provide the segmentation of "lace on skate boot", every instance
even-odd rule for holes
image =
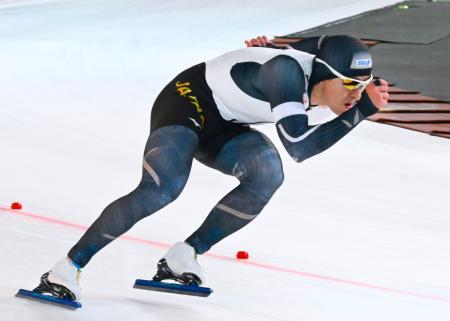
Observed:
[[[162,258],[157,265],[157,274],[153,277],[153,281],[157,281],[159,282],[165,280],[173,280],[182,284],[194,286],[198,286],[202,283],[200,279],[196,274],[188,272],[184,273],[180,275],[173,272],[169,267],[167,263],[166,259]]]
[[[178,294],[205,297],[209,296],[213,291],[211,288],[199,286],[204,282],[204,273],[196,260],[197,256],[193,247],[186,243],[179,242],[170,248],[166,255],[157,263],[157,272],[152,280],[140,279],[136,279],[135,283],[133,287],[139,289]],[[166,279],[170,281],[165,282]]]
[[[201,282],[200,278],[193,273],[184,273],[180,275],[173,272],[168,266],[166,259],[162,258],[158,263],[157,269],[157,273],[152,280],[136,279],[135,283],[133,287],[140,289],[177,294],[206,297],[214,291],[210,288],[198,286],[202,283]],[[171,280],[177,283],[163,282],[163,280]]]
[[[62,299],[73,301],[77,300],[76,299],[76,298],[72,291],[71,291],[66,287],[65,286],[50,282],[48,279],[49,271],[41,276],[41,278],[39,286],[34,289],[33,291],[38,293],[45,294],[49,294],[57,298]],[[77,280],[79,277],[79,272],[77,275]]]

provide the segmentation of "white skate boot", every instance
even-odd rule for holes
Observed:
[[[206,278],[206,274],[199,264],[196,259],[197,256],[193,247],[186,243],[183,242],[179,242],[172,246],[169,250],[158,263],[158,271],[153,280],[160,281],[167,279],[171,279],[183,284],[200,286],[200,285],[205,283]]]
[[[81,271],[67,256],[55,264],[55,266],[48,272],[41,276],[41,284],[33,291],[41,293],[48,293],[55,297],[63,299],[68,299],[72,301],[79,301],[81,297],[81,289],[79,283],[79,279]]]

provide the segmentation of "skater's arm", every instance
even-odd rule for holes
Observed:
[[[306,90],[306,84],[304,72],[299,63],[293,57],[281,54],[261,65],[258,74],[257,85],[261,92],[266,98],[270,105],[275,117],[281,118],[279,115],[281,110],[290,110],[296,114],[302,114],[306,111],[303,105],[303,95]],[[288,107],[282,107],[279,105],[288,105]]]
[[[294,58],[284,55],[279,55],[266,62],[261,66],[258,77],[258,86],[261,92],[269,101],[272,111],[278,134],[285,148],[295,161],[300,162],[329,148],[348,133],[364,119],[375,113],[382,107],[386,105],[389,96],[387,92],[387,82],[383,80],[377,80],[367,86],[366,90],[362,93],[361,98],[357,104],[336,118],[329,122],[312,126],[308,125],[308,117],[303,103],[306,99],[306,79],[302,68]]]
[[[287,47],[288,48],[297,50],[309,53],[315,55],[317,55],[321,43],[324,38],[325,37],[322,36],[318,37],[314,37],[308,38],[294,42],[290,43]]]
[[[321,40],[322,42],[323,37],[312,37],[296,41],[288,44],[284,46],[279,46],[270,41],[267,37],[263,35],[264,36],[259,36],[245,41],[246,47],[265,47],[284,50],[285,49],[293,49],[305,52],[316,55],[320,46]]]
[[[244,42],[247,48],[248,47],[265,47],[279,49],[286,49],[286,47],[280,47],[271,42],[264,34],[263,36],[259,36],[255,38],[253,38],[249,40],[245,40]]]
[[[327,149],[348,133],[362,120],[378,111],[367,94],[363,92],[361,99],[355,106],[330,122],[313,126],[308,126],[308,118],[302,98],[306,95],[305,78],[302,68],[296,60],[289,56],[279,55],[261,66],[258,78],[258,86],[269,102],[271,107],[278,134],[284,146],[293,159],[300,162]]]
[[[296,162],[301,162],[329,148],[353,129],[358,124],[364,119],[378,111],[378,108],[374,106],[366,92],[363,92],[361,99],[356,105],[333,120],[326,123],[313,126],[308,126],[308,119],[306,115],[294,115],[280,119],[276,124],[278,134],[284,146],[288,152]]]

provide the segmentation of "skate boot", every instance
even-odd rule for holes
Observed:
[[[54,297],[61,299],[73,301],[79,301],[81,296],[81,289],[79,284],[79,280],[81,269],[71,260],[67,256],[61,260],[48,272],[43,274],[41,277],[40,285],[32,291],[43,294],[49,294]]]
[[[172,247],[169,250],[158,263],[157,268],[157,273],[153,278],[154,281],[173,280],[182,284],[198,286],[205,283],[206,274],[199,264],[196,259],[197,255],[193,247],[186,243],[182,242],[178,242]]]

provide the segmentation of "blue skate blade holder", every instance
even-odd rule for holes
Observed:
[[[210,295],[214,291],[209,288],[196,286],[192,285],[187,285],[171,283],[167,283],[158,281],[137,279],[133,287],[135,288],[155,291],[162,292],[178,294],[206,297]]]
[[[19,290],[15,296],[18,297],[24,298],[50,304],[62,306],[62,307],[74,310],[82,307],[81,303],[74,301],[63,299],[57,298],[50,295],[47,295],[36,292],[23,289],[19,289]]]

